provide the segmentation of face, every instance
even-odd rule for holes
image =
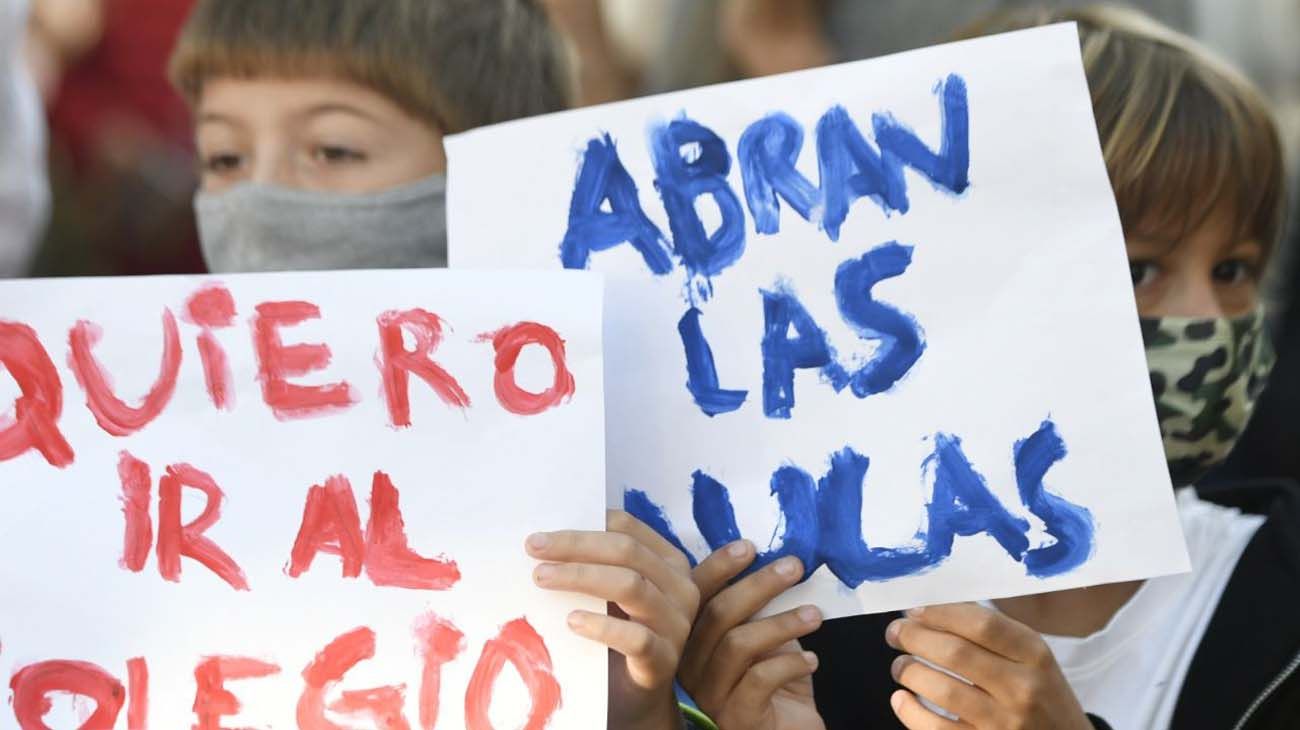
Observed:
[[[252,182],[312,191],[359,194],[383,191],[445,172],[446,164],[441,132],[426,122],[411,115],[384,96],[361,85],[339,80],[217,79],[206,83],[197,107],[197,146],[201,171],[201,189],[214,194],[239,183]]]
[[[1260,276],[1265,263],[1265,250],[1258,240],[1236,238],[1233,234],[1233,217],[1224,211],[1208,217],[1204,224],[1190,234],[1175,240],[1146,236],[1129,236],[1126,243],[1139,314],[1144,317],[1232,318],[1247,314],[1254,309],[1258,301]]]

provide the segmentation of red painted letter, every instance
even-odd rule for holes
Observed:
[[[454,625],[431,613],[418,619],[414,630],[419,643],[419,649],[424,661],[419,699],[419,721],[421,730],[435,730],[440,706],[441,668],[456,658],[464,650],[464,635]]]
[[[519,415],[537,415],[559,404],[574,393],[575,385],[572,374],[567,370],[564,342],[553,329],[540,324],[524,322],[506,328],[490,335],[496,352],[494,387],[497,399],[506,410]],[[515,367],[523,348],[529,345],[540,345],[546,348],[550,354],[554,370],[554,379],[551,387],[540,393],[531,393],[519,387],[515,379]]]
[[[148,714],[148,670],[146,660],[140,656],[128,660],[128,690],[129,698],[127,726],[127,730],[146,730]]]
[[[220,724],[223,717],[237,714],[241,708],[241,702],[224,686],[227,681],[265,677],[278,673],[281,669],[273,664],[246,657],[205,657],[195,668],[196,692],[193,707],[197,722],[192,726],[192,730],[229,730]]]
[[[91,322],[80,321],[72,329],[69,336],[70,353],[69,365],[87,397],[87,405],[102,429],[114,436],[127,436],[141,429],[157,417],[172,397],[182,357],[179,335],[175,319],[170,310],[164,308],[163,319],[164,346],[159,376],[139,407],[133,409],[114,395],[109,376],[105,374],[91,351],[102,334],[100,328]]]
[[[372,658],[375,652],[375,634],[370,628],[360,627],[337,638],[324,648],[304,670],[303,675],[306,685],[297,705],[296,717],[299,730],[346,730],[325,718],[325,696],[343,677],[348,670],[362,661]],[[344,692],[341,699],[328,708],[337,712],[368,715],[382,730],[408,730],[408,725],[401,715],[403,696],[401,686],[386,686],[370,690]]]
[[[118,468],[122,489],[123,512],[125,519],[124,542],[122,557],[119,563],[123,568],[133,572],[143,571],[153,539],[152,524],[150,513],[151,499],[151,476],[149,466],[125,451],[121,451]]]
[[[253,323],[255,346],[259,362],[259,377],[261,381],[264,400],[280,420],[311,416],[323,410],[349,407],[355,403],[350,386],[345,382],[319,386],[306,386],[291,384],[286,379],[325,368],[330,363],[331,355],[329,348],[322,344],[283,345],[278,329],[320,317],[319,307],[307,302],[270,302],[257,305]]]
[[[385,686],[373,689],[341,692],[339,699],[329,705],[329,709],[336,713],[368,719],[369,723],[373,724],[375,730],[410,730],[409,725],[402,714],[404,702],[405,702],[403,688],[399,686]]]
[[[411,426],[408,390],[409,375],[413,373],[426,382],[445,403],[461,408],[470,406],[470,399],[453,377],[433,361],[432,355],[441,341],[441,320],[435,315],[420,308],[404,311],[389,311],[378,318],[381,347],[380,366],[391,423],[397,427]],[[409,332],[415,340],[415,350],[405,350],[403,331]]]
[[[196,560],[215,573],[237,590],[249,590],[244,574],[235,561],[213,542],[202,535],[219,519],[223,494],[211,476],[189,465],[179,464],[169,467],[160,481],[159,516],[157,547],[158,568],[164,579],[175,582],[180,580],[180,559],[182,555]],[[182,487],[193,487],[204,493],[208,501],[201,513],[192,523],[181,525]]]
[[[63,469],[74,462],[74,453],[56,425],[62,409],[62,385],[54,365],[33,330],[25,325],[9,322],[0,322],[0,362],[20,388],[21,394],[15,403],[13,418],[0,415],[0,461],[10,460],[34,448],[53,466]]]
[[[70,661],[47,661],[28,666],[17,672],[11,679],[12,703],[14,713],[21,730],[50,730],[43,721],[44,716],[51,708],[50,693],[63,692],[91,699],[95,704],[95,712],[80,726],[79,730],[107,730],[113,728],[126,697],[121,682],[98,666],[89,663]]]
[[[231,375],[225,352],[210,329],[232,326],[236,313],[233,298],[228,290],[220,284],[210,284],[203,287],[187,300],[187,320],[204,328],[197,341],[203,366],[206,386],[213,403],[220,410],[228,410],[233,402],[234,393],[230,386]]]
[[[388,476],[382,472],[376,472],[372,482],[371,509],[367,526],[367,547],[365,565],[366,574],[375,585],[422,590],[446,590],[460,580],[460,573],[455,562],[447,558],[433,559],[421,557],[410,549],[400,508],[399,494]]]
[[[343,475],[328,478],[324,486],[313,486],[308,493],[301,524],[291,552],[291,560],[286,572],[291,577],[297,578],[310,567],[317,551],[341,556],[342,561],[342,573],[344,577],[355,578],[359,576],[365,556],[365,544],[355,498],[349,481]]]
[[[528,690],[531,700],[531,709],[523,730],[543,730],[561,702],[559,685],[553,674],[550,656],[543,640],[524,618],[505,624],[497,638],[487,641],[469,683],[465,701],[465,722],[468,730],[493,730],[489,715],[493,685],[507,661],[515,667]]]

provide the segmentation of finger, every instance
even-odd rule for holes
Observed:
[[[927,709],[918,701],[916,697],[906,690],[900,690],[893,693],[891,697],[891,706],[895,714],[903,725],[910,730],[948,730],[967,729],[975,726],[963,721],[951,721]]]
[[[712,553],[694,569],[692,577],[699,590],[701,603],[706,603],[725,587],[729,581],[742,573],[753,561],[756,556],[754,545],[747,540],[740,540],[729,544]]]
[[[559,563],[600,564],[627,568],[648,579],[687,613],[687,620],[692,619],[698,607],[698,593],[686,572],[675,570],[658,555],[632,536],[620,532],[559,531],[547,533],[539,533],[529,536],[526,545],[529,554],[538,559]]]
[[[959,675],[995,694],[1001,691],[1005,680],[1014,674],[1017,667],[1014,662],[987,650],[962,637],[932,628],[913,619],[897,619],[886,628],[886,642],[894,648],[924,659]]]
[[[722,714],[726,717],[734,712],[743,712],[748,722],[731,721],[727,724],[737,727],[754,727],[759,713],[770,706],[774,694],[785,685],[808,676],[814,672],[818,664],[816,655],[810,651],[788,654],[782,654],[760,662],[749,669],[728,699]]]
[[[729,694],[749,669],[754,666],[763,658],[783,645],[812,633],[822,624],[822,613],[814,606],[803,607],[758,621],[750,622],[737,627],[722,637],[707,663],[705,670],[709,683],[719,690]]]
[[[607,510],[607,530],[628,535],[658,555],[668,564],[681,573],[689,575],[691,569],[689,561],[683,552],[643,522],[625,511],[617,510]]]
[[[667,598],[654,583],[635,571],[619,566],[578,563],[544,563],[534,568],[534,579],[537,585],[548,590],[571,591],[613,602],[631,618],[646,625],[657,633],[683,641],[690,632],[690,621],[672,606]]]
[[[919,696],[972,724],[982,727],[994,716],[996,704],[992,697],[981,689],[928,666],[911,656],[903,655],[895,659],[891,667],[891,674],[897,682]]]
[[[724,636],[739,625],[746,622],[765,605],[797,582],[804,572],[797,557],[782,558],[726,588],[702,606],[683,655],[683,670],[687,676],[705,671],[709,659]]]
[[[962,637],[990,651],[1020,663],[1031,663],[1042,659],[1046,645],[1037,632],[995,610],[972,603],[959,603],[910,609],[907,616],[932,628]]]
[[[568,618],[568,625],[575,634],[604,645],[626,657],[629,676],[638,686],[649,688],[662,686],[673,679],[676,662],[676,656],[667,640],[640,623],[585,611],[572,611]]]

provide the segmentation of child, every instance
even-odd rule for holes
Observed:
[[[571,81],[563,53],[541,10],[528,0],[440,0],[385,2],[246,1],[198,2],[170,64],[173,80],[194,110],[202,180],[196,204],[205,256],[214,271],[440,266],[446,263],[444,134],[568,108]]]
[[[446,262],[443,134],[567,107],[570,80],[559,45],[541,9],[528,0],[199,0],[174,53],[171,76],[194,110],[202,178],[196,206],[204,255],[213,272],[441,266]],[[699,597],[684,557],[650,529],[622,512],[611,512],[607,532],[542,532],[527,539],[527,553],[543,561],[532,578],[545,589],[579,592],[612,602],[611,615],[574,612],[569,621],[572,631],[610,647],[610,728],[656,730],[680,727],[672,684],[680,651],[695,615]]]
[[[1214,489],[1188,486],[1226,455],[1241,432],[1270,366],[1258,282],[1282,228],[1284,189],[1279,137],[1265,102],[1251,84],[1190,41],[1133,11],[1098,8],[1069,12],[1031,11],[1007,16],[980,29],[990,33],[1061,21],[1077,21],[1103,151],[1121,214],[1162,433],[1194,572],[1186,575],[994,601],[915,609],[906,613],[821,622],[811,606],[756,622],[752,614],[803,575],[796,559],[784,574],[776,564],[725,588],[748,562],[716,553],[696,573],[705,602],[682,662],[680,681],[725,730],[932,728],[1157,728],[1298,727],[1300,712],[1300,493],[1293,484],[1259,483]]]

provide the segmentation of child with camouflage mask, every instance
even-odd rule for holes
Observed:
[[[534,0],[198,0],[172,59],[172,77],[194,111],[202,181],[195,205],[205,259],[213,272],[439,267],[446,265],[444,134],[568,107],[570,78],[563,49]],[[610,512],[605,532],[559,531],[532,535],[521,549],[541,562],[533,575],[516,576],[547,589],[581,593],[610,601],[610,614],[574,611],[568,621],[574,633],[610,647],[609,727],[618,730],[665,730],[681,727],[672,681],[699,599],[684,556],[654,532],[624,512]]]
[[[1103,153],[1119,206],[1165,449],[1193,567],[1191,574],[972,604],[930,607],[821,623],[811,606],[754,622],[753,613],[799,580],[803,568],[776,564],[725,587],[753,558],[715,553],[696,571],[704,606],[685,651],[679,676],[687,690],[724,730],[860,730],[864,728],[1106,728],[1295,728],[1300,718],[1300,489],[1289,483],[1189,487],[1227,455],[1242,431],[1272,365],[1259,286],[1283,225],[1284,173],[1278,133],[1265,100],[1245,79],[1186,38],[1133,11],[1096,8],[1066,12],[1022,11],[993,18],[972,34],[985,34],[1062,21],[1077,22]],[[799,650],[813,651],[819,660],[807,663]]]

